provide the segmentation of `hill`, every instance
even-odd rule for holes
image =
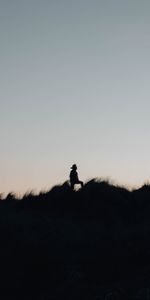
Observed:
[[[43,192],[38,195],[27,194],[18,200],[11,192],[5,199],[0,201],[0,229],[1,245],[0,249],[1,265],[1,276],[0,287],[1,299],[20,299],[95,299],[138,299],[147,299],[150,287],[150,185],[145,185],[137,190],[130,191],[122,187],[112,185],[105,181],[98,181],[93,179],[77,192],[72,192],[67,182],[62,185],[53,187],[49,192]]]

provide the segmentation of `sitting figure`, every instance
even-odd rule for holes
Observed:
[[[72,169],[70,173],[70,177],[71,189],[74,190],[74,185],[76,184],[80,184],[82,188],[83,186],[83,182],[79,180],[77,170],[76,172],[77,168],[76,164],[73,164],[71,168]]]

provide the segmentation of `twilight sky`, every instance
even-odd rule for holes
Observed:
[[[150,57],[150,0],[30,0],[0,0],[0,134],[1,138],[0,155],[0,192],[6,193],[13,191],[22,193],[33,189],[37,191],[49,188],[68,179],[70,168],[73,163],[78,164],[78,171],[81,179],[85,180],[95,177],[109,177],[118,183],[136,186],[150,180]]]

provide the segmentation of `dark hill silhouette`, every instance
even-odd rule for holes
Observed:
[[[32,193],[26,194],[19,200],[12,192],[4,200],[0,201],[0,229],[1,245],[0,249],[1,265],[1,276],[0,287],[1,299],[14,299],[29,299],[125,299],[135,299],[141,295],[142,299],[148,299],[145,291],[149,292],[150,279],[150,185],[145,185],[139,189],[130,191],[125,188],[113,185],[106,181],[93,179],[85,184],[82,189],[75,192],[72,191],[68,182],[54,187],[49,192],[41,192],[38,196]]]

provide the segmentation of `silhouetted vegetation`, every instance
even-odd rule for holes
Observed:
[[[49,192],[41,192],[38,196],[32,193],[26,194],[19,200],[12,192],[4,199],[0,201],[0,229],[1,245],[0,249],[1,265],[1,276],[0,287],[1,299],[17,299],[70,299],[133,299],[140,288],[143,292],[150,284],[150,201],[150,185],[145,185],[137,190],[130,191],[125,188],[113,185],[105,181],[93,179],[85,184],[81,189],[76,192],[72,191],[68,182],[54,187]],[[144,296],[140,299],[149,299]],[[107,294],[107,298],[102,296]]]

